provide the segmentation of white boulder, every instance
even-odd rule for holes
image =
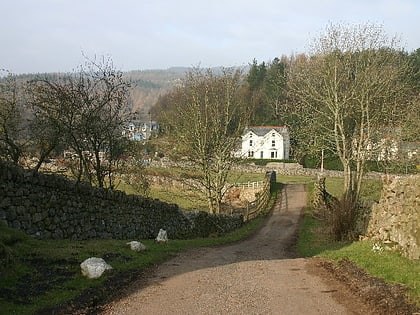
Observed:
[[[130,245],[131,250],[139,252],[142,251],[146,250],[146,246],[140,242],[136,241],[131,241],[125,244]]]
[[[100,277],[104,272],[106,270],[113,269],[110,265],[106,263],[104,259],[95,257],[92,257],[87,259],[80,264],[82,274],[90,279],[95,279]]]
[[[168,240],[167,234],[166,230],[160,229],[158,234],[155,240],[158,242],[167,242]]]

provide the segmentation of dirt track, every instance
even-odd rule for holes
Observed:
[[[303,185],[286,185],[270,216],[261,230],[250,239],[228,246],[213,248],[202,248],[184,253],[156,268],[146,280],[146,286],[143,280],[130,286],[125,293],[125,297],[106,306],[103,314],[270,314],[367,314],[371,313],[344,285],[336,281],[312,259],[295,258],[293,248],[302,212],[306,199],[306,193]]]

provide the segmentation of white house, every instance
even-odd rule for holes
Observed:
[[[247,158],[266,159],[289,159],[290,141],[289,133],[287,127],[283,126],[258,126],[254,127],[250,127],[246,128],[242,136],[241,157]]]

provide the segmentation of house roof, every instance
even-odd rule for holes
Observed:
[[[273,130],[277,131],[277,132],[282,134],[287,132],[287,127],[285,126],[251,126],[253,127],[248,127],[244,130],[244,134],[248,133],[250,131],[259,136],[263,136],[272,131]]]

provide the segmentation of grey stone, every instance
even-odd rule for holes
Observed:
[[[125,244],[130,245],[130,249],[134,251],[140,252],[146,250],[146,246],[140,242],[138,241],[132,241]]]
[[[42,216],[41,213],[35,213],[32,217],[32,222],[35,223],[40,222],[42,220]]]

